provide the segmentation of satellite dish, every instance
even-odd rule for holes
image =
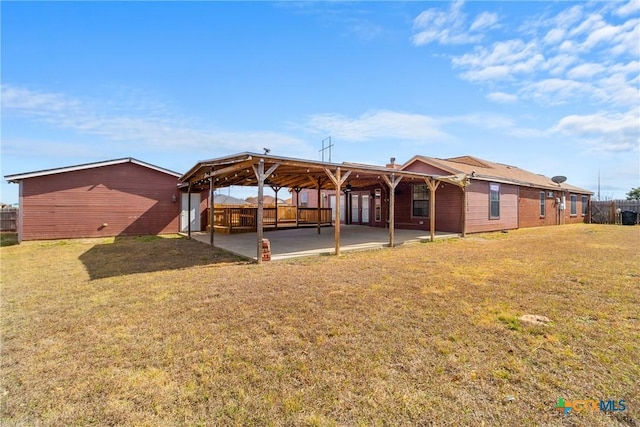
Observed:
[[[560,184],[566,181],[567,179],[567,177],[563,176],[555,176],[550,179],[555,183]]]

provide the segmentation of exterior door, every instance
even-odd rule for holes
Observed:
[[[359,213],[359,194],[352,194],[354,193],[350,194],[351,202],[351,222],[352,224],[356,224],[360,222]]]
[[[370,223],[369,214],[369,210],[370,198],[369,194],[362,194],[361,197],[361,206],[362,204],[361,213],[361,223],[364,224],[368,224]]]
[[[191,193],[191,231],[200,231],[200,214],[199,210],[200,200],[200,193]],[[181,209],[180,232],[188,232],[188,221],[189,217],[188,212],[188,201],[189,193],[182,193],[181,204]]]
[[[330,195],[329,197],[329,201],[332,211],[332,221],[335,222],[336,220],[336,196],[334,195]],[[345,219],[345,199],[344,195],[340,195],[340,219],[341,223],[344,223]]]

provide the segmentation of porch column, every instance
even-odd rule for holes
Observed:
[[[435,192],[440,183],[441,182],[434,179],[429,178],[425,178],[425,181],[430,191],[430,201],[429,199],[430,205],[429,209],[430,225],[430,239],[432,243],[435,239]]]
[[[341,223],[340,218],[340,208],[341,186],[351,173],[351,171],[347,171],[344,176],[341,176],[341,168],[337,167],[335,175],[328,169],[324,168],[325,173],[334,184],[336,193],[336,218],[334,230],[335,253],[338,257],[340,254],[340,227]]]
[[[396,178],[394,172],[388,177],[383,174],[383,178],[389,187],[389,246],[394,248],[395,242],[395,235],[394,237],[395,229],[395,190],[402,178],[401,176],[397,177]]]
[[[264,218],[263,205],[264,181],[267,177],[271,175],[279,165],[277,163],[271,166],[267,172],[264,171],[264,159],[259,159],[258,166],[252,165],[253,170],[258,182],[258,204],[256,225],[257,229],[257,258],[256,260],[258,264],[262,264],[262,250],[263,228],[263,222]]]
[[[296,187],[292,189],[296,192],[296,228],[300,227],[299,226],[299,193],[301,190],[301,188],[300,187]]]
[[[461,237],[466,237],[466,222],[467,200],[467,195],[466,188],[464,187],[460,187],[460,188],[462,192],[462,212]]]
[[[273,190],[275,194],[275,228],[277,231],[278,225],[278,192],[281,188],[281,187],[276,185],[272,185],[271,187]]]
[[[258,171],[256,175],[258,176],[258,199],[257,222],[256,226],[257,228],[257,257],[256,259],[258,264],[262,264],[262,250],[263,228],[263,201],[264,179],[264,160],[260,158],[258,165]]]
[[[210,245],[213,246],[214,244],[214,194],[213,177],[209,178],[210,191],[209,200],[210,198],[209,209],[209,215],[210,235]]]
[[[188,233],[187,232],[189,240],[191,237],[191,194],[192,184],[193,183],[189,182],[188,191],[188,201],[187,205],[188,211],[187,219],[188,225],[187,229]]]
[[[321,235],[321,189],[322,181],[319,177],[317,183],[317,233]]]

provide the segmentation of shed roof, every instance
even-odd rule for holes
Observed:
[[[443,159],[417,155],[404,164],[403,169],[415,162],[420,161],[452,174],[465,174],[472,179],[509,183],[525,186],[546,189],[556,189],[560,188],[583,194],[594,194],[591,191],[564,183],[558,184],[552,181],[551,178],[522,169],[516,166],[493,162],[467,155],[463,156]]]
[[[52,169],[48,169],[37,171],[22,173],[7,175],[5,175],[5,179],[9,182],[16,182],[20,180],[50,175],[83,170],[126,163],[131,163],[171,175],[179,178],[182,174],[141,161],[131,157],[116,159],[98,162],[89,163]]]

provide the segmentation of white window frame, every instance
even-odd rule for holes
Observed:
[[[500,220],[500,184],[496,183],[489,183],[489,219],[494,220]],[[493,208],[495,203],[497,206],[497,215],[494,215]],[[494,199],[494,193],[498,197]]]
[[[413,184],[412,187],[412,209],[411,214],[412,212],[412,218],[428,218],[430,213],[429,210],[429,206],[430,193],[428,188],[426,184]],[[416,209],[415,202],[424,202],[427,204],[423,208],[426,213],[425,215],[417,215],[415,212]],[[418,192],[424,195],[425,198],[416,199],[416,191],[419,187],[422,190],[423,186],[425,191],[420,191]]]

